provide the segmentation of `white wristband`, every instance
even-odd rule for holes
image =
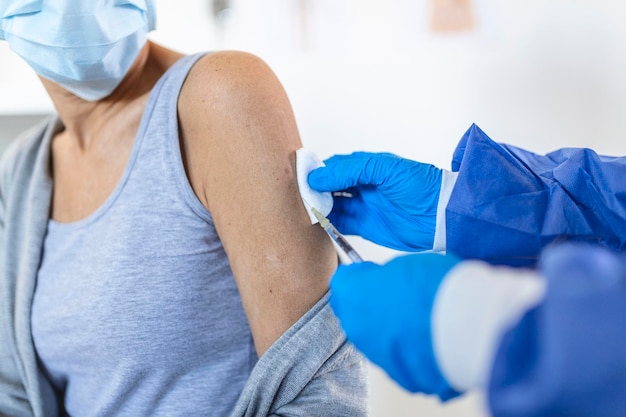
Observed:
[[[541,302],[545,293],[545,280],[532,270],[517,269],[505,267],[495,267],[479,261],[464,261],[451,270],[444,279],[436,296],[431,320],[433,343],[436,359],[443,374],[452,387],[459,391],[463,391],[486,386],[497,348],[504,333],[517,324],[527,311]]]
[[[442,181],[437,209],[436,226],[433,247],[433,251],[446,251],[446,209],[459,172],[452,172],[442,169]]]

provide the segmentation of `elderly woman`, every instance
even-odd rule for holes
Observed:
[[[155,25],[154,0],[7,0],[0,2],[0,37],[38,73],[57,111],[56,117],[22,135],[3,156],[0,173],[0,416],[46,416],[305,415],[365,415],[365,388],[361,359],[347,342],[327,304],[327,285],[338,261],[332,245],[319,227],[312,226],[298,194],[294,152],[301,144],[288,98],[272,71],[258,58],[238,51],[185,56],[147,41],[146,35]]]

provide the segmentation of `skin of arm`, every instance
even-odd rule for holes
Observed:
[[[241,52],[227,51],[210,54],[200,59],[190,73],[181,92],[178,105],[182,152],[189,180],[197,196],[211,213],[230,262],[259,356],[324,295],[328,288],[328,281],[337,266],[337,257],[333,245],[321,228],[311,224],[299,195],[295,167],[295,151],[302,146],[291,106],[287,96],[276,76],[264,62],[255,56]]]

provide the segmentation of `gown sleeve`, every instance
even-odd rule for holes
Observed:
[[[492,367],[488,387],[489,408],[494,417],[522,417],[596,416],[611,417],[623,416],[626,409],[626,293],[626,258],[622,255],[596,246],[580,244],[567,244],[547,250],[539,263],[541,274],[547,279],[547,292],[542,302],[527,312],[518,324],[505,333],[499,344]]]
[[[463,258],[481,259],[493,264],[502,264],[514,266],[530,266],[535,265],[543,248],[553,242],[574,241],[592,242],[611,249],[621,251],[626,250],[626,157],[613,157],[599,156],[591,149],[566,148],[544,155],[539,155],[511,146],[496,143],[474,124],[462,138],[453,156],[452,169],[458,176],[446,210],[446,240],[447,250]]]

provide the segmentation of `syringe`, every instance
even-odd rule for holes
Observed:
[[[345,237],[340,233],[324,215],[315,208],[311,207],[311,211],[319,222],[320,225],[337,245],[349,258],[353,263],[359,263],[364,261],[361,257],[349,243]]]

